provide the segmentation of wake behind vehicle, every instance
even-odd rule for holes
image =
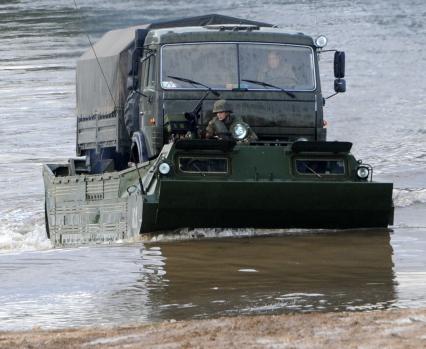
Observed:
[[[77,158],[71,158],[67,164],[45,164],[43,170],[46,198],[46,227],[52,242],[57,245],[126,239],[142,234],[186,227],[333,228],[386,227],[393,222],[392,184],[372,182],[373,168],[355,159],[350,152],[351,142],[327,142],[323,114],[325,100],[321,91],[318,57],[324,53],[325,37],[314,39],[301,33],[292,33],[265,23],[218,15],[208,15],[169,21],[164,21],[109,32],[79,59],[77,66]],[[240,121],[233,124],[227,137],[207,138],[205,130],[213,115],[213,104],[223,99]],[[334,65],[336,93],[345,92],[344,69],[344,53],[336,50]],[[251,133],[258,135],[255,139],[247,137]]]

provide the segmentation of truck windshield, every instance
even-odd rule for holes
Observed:
[[[264,90],[274,90],[271,84],[286,90],[306,91],[315,89],[315,81],[313,57],[313,51],[310,47],[304,46],[250,43],[198,43],[192,44],[164,45],[162,49],[161,60],[161,86],[165,89],[203,89],[203,87],[194,85],[188,82],[174,80],[171,76],[180,76],[191,80],[198,81],[214,89],[230,90],[235,89]],[[263,85],[248,82],[243,80],[261,81],[267,84]]]

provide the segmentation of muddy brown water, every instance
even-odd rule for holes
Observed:
[[[246,314],[274,314],[298,312],[355,311],[426,305],[426,281],[422,266],[425,258],[419,260],[417,266],[403,260],[417,251],[410,245],[416,235],[400,239],[397,254],[391,245],[399,241],[393,232],[374,230],[344,232],[292,232],[279,236],[211,239],[167,242],[140,243],[60,249],[0,255],[0,273],[2,280],[0,291],[0,322],[2,329],[23,329],[38,326],[45,328],[69,327],[89,325],[139,323],[167,320],[197,319]]]

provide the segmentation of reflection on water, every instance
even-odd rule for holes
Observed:
[[[206,242],[192,241],[161,245],[162,254],[168,259],[164,268],[167,287],[161,290],[154,290],[151,296],[158,300],[163,318],[173,318],[202,317],[215,315],[248,313],[325,310],[342,310],[364,308],[384,308],[395,301],[394,280],[389,233],[362,232],[343,234],[323,234],[317,235],[229,240],[214,240]]]
[[[364,231],[360,232],[293,236],[211,240],[108,247],[96,247],[5,255],[0,255],[0,271],[2,276],[0,322],[2,329],[28,328],[36,325],[44,327],[64,327],[95,324],[110,324],[178,319],[204,318],[225,315],[318,311],[379,309],[391,306],[396,302],[395,283],[389,232]]]

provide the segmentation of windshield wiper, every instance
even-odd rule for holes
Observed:
[[[200,120],[200,114],[202,107],[203,101],[206,99],[210,92],[219,98],[220,94],[208,86],[199,82],[189,79],[181,77],[174,76],[168,75],[168,77],[176,80],[186,82],[194,85],[198,85],[206,88],[208,90],[203,97],[199,100],[197,104],[191,112],[185,112],[184,115],[187,120],[188,120],[189,124],[189,128],[192,133],[197,133],[198,123],[199,118]]]
[[[181,77],[176,76],[168,75],[168,77],[179,81],[185,82],[190,84],[197,85],[207,88],[210,91],[216,96],[218,97],[221,95],[216,91],[214,90],[210,87],[206,85],[196,81]]]
[[[246,82],[247,82],[263,86],[268,87],[269,87],[281,90],[283,92],[284,92],[288,95],[293,98],[296,98],[295,94],[286,90],[281,87],[277,86],[264,82],[253,80],[245,79],[240,80]]]

